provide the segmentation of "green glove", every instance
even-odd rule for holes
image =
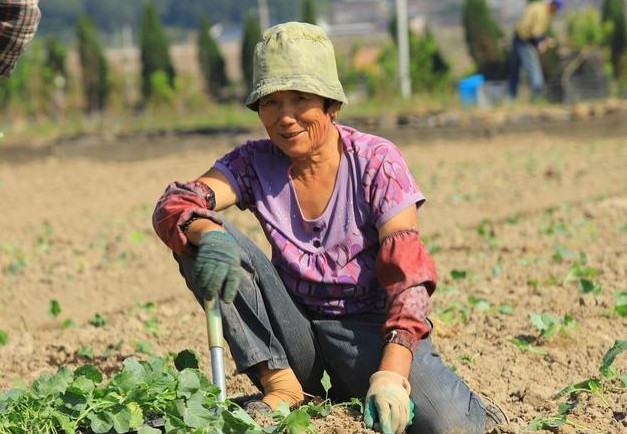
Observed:
[[[399,374],[391,371],[377,371],[370,378],[370,386],[366,396],[364,415],[364,421],[367,428],[373,429],[375,424],[378,423],[380,432],[384,434],[402,434],[409,425],[411,425],[414,415],[414,404],[410,398],[410,394],[411,388],[408,380]]]
[[[210,299],[219,295],[227,303],[232,303],[238,291],[243,272],[240,263],[240,250],[233,237],[225,231],[214,230],[204,233],[201,237],[194,267],[196,281],[205,292],[204,297]]]

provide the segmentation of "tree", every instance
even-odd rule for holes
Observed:
[[[67,51],[59,39],[55,36],[51,36],[46,39],[45,45],[47,61],[47,65],[54,76],[59,76],[66,78],[67,73],[66,64]]]
[[[317,24],[317,16],[315,8],[314,0],[303,0],[302,22],[313,24]]]
[[[101,111],[105,109],[109,97],[110,89],[109,67],[102,47],[98,39],[95,27],[90,18],[85,15],[80,15],[77,24],[77,35],[79,60],[82,70],[82,75],[83,89],[86,101],[86,108],[87,112]]]
[[[483,73],[488,79],[495,78],[500,78],[507,75],[507,67],[506,56],[503,50],[499,46],[499,40],[503,37],[503,33],[497,24],[492,15],[485,0],[465,0],[462,10],[462,24],[464,28],[465,39],[468,47],[469,53],[477,66],[478,72]]]
[[[199,32],[198,45],[199,64],[205,81],[207,92],[215,98],[219,99],[223,88],[228,85],[228,80],[226,74],[224,58],[220,52],[219,47],[217,43],[211,34],[209,20],[207,17],[202,17],[201,24]]]
[[[610,27],[608,40],[610,51],[610,59],[615,77],[620,78],[626,72],[621,69],[621,62],[622,58],[625,54],[627,46],[627,31],[625,19],[625,5],[624,0],[605,0],[602,7],[602,22]]]
[[[243,75],[246,87],[248,91],[252,90],[253,80],[253,59],[255,47],[257,43],[261,38],[262,35],[260,26],[255,16],[250,12],[246,18],[242,43],[241,58],[241,63]]]
[[[142,90],[142,95],[145,101],[150,100],[154,90],[153,85],[154,81],[152,76],[159,71],[163,72],[167,78],[167,83],[172,90],[175,86],[175,71],[169,53],[169,46],[163,25],[157,13],[155,6],[151,3],[145,4],[140,30],[140,37]]]

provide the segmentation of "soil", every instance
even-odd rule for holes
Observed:
[[[404,130],[377,131],[395,139],[428,200],[419,213],[423,235],[437,262],[441,282],[431,302],[435,344],[443,359],[476,391],[501,405],[511,420],[500,432],[519,433],[536,417],[554,416],[564,400],[552,396],[568,385],[598,376],[602,357],[617,339],[627,339],[627,319],[615,313],[615,292],[627,290],[627,137],[613,133],[604,124],[579,135],[564,127],[559,135],[531,125],[522,131],[442,138]],[[0,161],[0,330],[7,331],[8,343],[0,348],[0,390],[43,374],[90,361],[109,373],[119,370],[123,358],[193,349],[201,356],[203,372],[211,373],[203,313],[179,276],[171,254],[152,232],[151,215],[155,203],[169,181],[193,179],[205,171],[217,156],[248,137],[241,135],[127,138],[112,142],[98,139],[55,148],[54,152]],[[627,430],[627,393],[615,379],[605,391],[606,404],[596,396],[583,394],[569,421],[599,432],[619,433]],[[365,433],[359,415],[338,408],[326,419],[317,421],[320,433]],[[584,253],[587,266],[597,271],[590,279],[602,288],[597,295],[584,293],[568,273]],[[560,323],[570,317],[577,322],[551,338],[543,338],[529,315],[542,313],[551,315]],[[226,361],[228,394],[233,396],[258,392],[245,376],[235,374],[231,359]],[[231,210],[226,214],[268,252],[268,247],[253,216]],[[527,352],[512,344],[511,339],[526,340],[547,354]],[[627,372],[627,354],[621,354],[613,364],[619,372]],[[62,310],[55,318],[49,313],[51,300],[57,300]],[[567,424],[556,432],[580,432],[584,430]],[[96,313],[105,318],[105,325],[94,326]]]

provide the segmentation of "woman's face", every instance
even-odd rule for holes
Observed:
[[[314,94],[295,91],[278,91],[261,98],[259,102],[259,116],[271,140],[291,159],[305,158],[318,152],[325,144],[336,143],[330,132],[333,128],[331,122],[332,118],[331,113],[337,109],[334,105],[325,112],[324,105],[324,98]]]

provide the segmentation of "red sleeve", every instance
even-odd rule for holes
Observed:
[[[382,333],[387,342],[393,342],[404,346],[414,353],[421,339],[429,333],[430,328],[426,320],[430,302],[430,296],[437,286],[437,275],[434,262],[425,246],[421,241],[418,232],[414,230],[407,230],[393,233],[382,241],[376,264],[377,276],[380,284],[387,296],[387,318],[382,328]]]
[[[174,182],[169,185],[159,200],[153,213],[152,221],[154,230],[162,241],[173,251],[180,255],[185,254],[189,255],[194,254],[195,249],[181,229],[182,225],[194,216],[207,218],[221,225],[222,220],[217,213],[208,209],[207,195],[210,191],[209,187],[201,181],[192,181],[186,183]]]

